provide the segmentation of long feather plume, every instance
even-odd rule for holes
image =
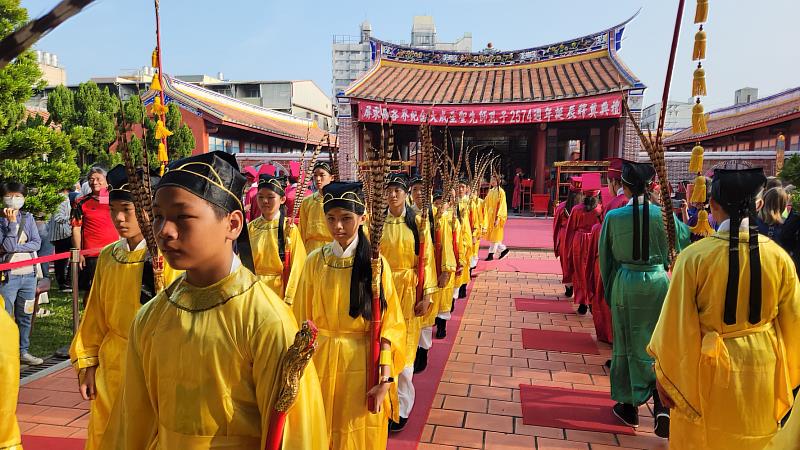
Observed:
[[[42,17],[29,22],[0,41],[0,70],[4,67],[45,35],[63,23],[71,17],[77,14],[84,8],[95,0],[63,0]]]

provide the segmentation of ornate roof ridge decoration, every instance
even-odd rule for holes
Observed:
[[[760,99],[755,100],[749,103],[737,105],[732,105],[710,111],[708,120],[712,120],[746,113],[789,102],[800,98],[800,87],[795,87],[771,95]]]
[[[601,31],[572,39],[541,46],[509,51],[494,51],[468,52],[431,50],[403,45],[394,44],[374,38],[370,38],[370,43],[373,60],[383,59],[391,61],[452,66],[475,67],[493,67],[520,64],[526,64],[585,54],[607,49],[614,55],[621,47],[621,41],[625,26],[639,14],[638,10],[633,16],[619,24]],[[638,81],[632,78],[631,81]]]

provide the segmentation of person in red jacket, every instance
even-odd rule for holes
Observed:
[[[594,225],[602,222],[602,206],[599,201],[599,190],[583,190],[584,199],[582,204],[574,206],[569,217],[565,239],[565,248],[568,264],[568,269],[571,274],[575,292],[575,302],[579,305],[577,313],[583,315],[588,311],[589,297],[589,288],[587,278],[589,263],[589,254],[591,242],[591,230]]]
[[[582,180],[578,175],[570,179],[570,185],[567,200],[558,204],[555,210],[553,224],[553,239],[555,256],[559,258],[562,271],[562,282],[565,286],[565,296],[570,298],[573,294],[573,289],[572,274],[569,269],[565,249],[565,240],[567,223],[574,206],[583,202],[583,195],[581,189]]]

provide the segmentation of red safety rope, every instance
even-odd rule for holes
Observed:
[[[11,270],[23,267],[65,259],[70,259],[70,252],[63,252],[61,253],[55,254],[22,261],[0,264],[0,271]],[[95,248],[80,251],[80,255],[92,257],[98,255],[103,248]]]

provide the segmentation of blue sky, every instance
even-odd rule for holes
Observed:
[[[677,0],[550,1],[536,0],[497,0],[305,1],[243,0],[161,0],[162,31],[165,71],[171,74],[215,74],[222,71],[227,79],[313,79],[326,93],[330,92],[332,35],[337,34],[357,35],[360,21],[370,20],[375,37],[387,40],[409,40],[413,15],[434,15],[439,40],[452,41],[467,31],[472,32],[475,52],[491,41],[497,49],[506,50],[536,46],[584,35],[615,25],[641,9],[640,15],[627,27],[621,57],[648,87],[645,105],[660,100]],[[797,57],[800,31],[796,21],[800,14],[800,3],[796,0],[712,0],[707,27],[708,43],[706,67],[709,96],[705,101],[707,110],[732,104],[734,90],[743,86],[757,87],[762,97],[800,84],[800,62]],[[108,76],[129,72],[149,63],[154,37],[153,0],[97,0],[95,4],[42,39],[35,48],[58,54],[62,65],[67,68],[68,83],[78,83],[94,76]],[[692,24],[695,0],[687,0],[670,99],[685,100],[689,96],[692,70],[691,49],[696,26]],[[56,4],[58,0],[22,0],[32,17],[39,16]]]

